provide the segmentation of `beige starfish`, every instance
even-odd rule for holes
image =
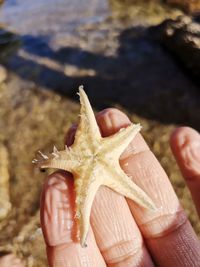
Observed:
[[[79,226],[79,232],[80,242],[83,247],[87,244],[85,242],[89,227],[89,221],[92,204],[96,193],[100,186],[104,185],[132,200],[146,208],[154,209],[155,207],[151,199],[127,176],[121,168],[119,162],[119,157],[141,128],[140,124],[132,124],[126,128],[121,129],[120,131],[113,135],[108,137],[102,138],[91,106],[86,94],[84,91],[82,86],[80,86],[79,91],[81,107],[80,116],[80,120],[73,145],[70,147],[66,147],[64,151],[59,151],[54,147],[53,153],[49,157],[39,152],[41,156],[41,160],[33,160],[33,163],[37,164],[40,168],[53,168],[62,169],[70,172],[74,175],[74,180],[76,196],[76,217],[78,218]]]

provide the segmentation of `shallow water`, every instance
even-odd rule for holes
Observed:
[[[87,24],[91,24],[99,22],[105,19],[109,13],[109,6],[106,0],[83,1],[79,0],[71,1],[60,0],[54,1],[55,0],[42,1],[38,0],[34,1],[28,0],[8,0],[3,3],[0,10],[0,24],[4,25],[3,27],[7,30],[15,33],[22,42],[22,49],[28,50],[29,53],[35,54],[36,52],[42,55],[51,57],[53,53],[61,47],[67,45],[69,41],[73,41],[75,35],[76,37],[76,29],[82,25]],[[27,65],[29,65],[27,60]]]
[[[0,22],[6,24],[8,28],[15,31],[20,34],[36,34],[49,35],[54,33],[63,32],[73,31],[74,27],[78,24],[87,23],[92,23],[103,19],[109,13],[109,9],[108,2],[105,0],[84,1],[80,0],[72,0],[74,1],[66,0],[47,0],[49,1],[41,0],[34,0],[36,1],[28,0],[7,0],[2,6],[0,12]]]
[[[5,57],[6,68],[23,80],[57,92],[63,95],[72,97],[76,94],[77,88],[80,84],[84,85],[94,105],[98,108],[103,108],[116,103],[149,117],[160,120],[162,116],[149,112],[145,112],[143,107],[147,102],[154,102],[160,95],[177,90],[187,90],[188,86],[192,87],[189,82],[176,67],[158,43],[154,42],[148,32],[148,26],[157,24],[167,17],[176,16],[179,12],[157,4],[155,0],[146,5],[142,2],[136,5],[130,4],[125,5],[119,0],[102,1],[98,0],[88,1],[66,1],[62,0],[56,1],[32,1],[5,1],[0,10],[0,24],[5,24],[4,29],[15,32],[15,38],[21,42],[21,46],[14,46],[15,53],[9,58]],[[168,118],[163,118],[167,122],[171,122],[174,114]],[[169,78],[176,76],[175,81]]]

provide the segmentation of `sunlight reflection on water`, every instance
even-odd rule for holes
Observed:
[[[63,31],[70,31],[79,24],[86,23],[92,23],[100,20],[105,18],[109,12],[109,8],[107,0],[92,0],[94,1],[87,0],[83,1],[79,0],[34,0],[7,0],[2,6],[0,10],[0,23],[6,24],[9,29],[21,34],[49,34],[54,32]]]

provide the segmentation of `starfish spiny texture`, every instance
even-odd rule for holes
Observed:
[[[91,106],[86,94],[84,91],[82,86],[80,86],[79,91],[81,107],[79,124],[76,132],[74,144],[70,147],[66,147],[64,151],[59,151],[54,147],[52,155],[48,156],[40,152],[41,159],[36,159],[32,161],[40,168],[53,168],[62,169],[71,172],[74,177],[74,183],[76,195],[76,217],[79,223],[79,236],[81,245],[86,247],[86,239],[89,227],[89,221],[92,204],[96,193],[100,186],[104,185],[124,196],[131,199],[140,205],[151,210],[155,208],[154,204],[144,191],[141,190],[124,172],[121,168],[119,162],[119,157],[141,128],[140,124],[132,124],[126,128],[121,129],[120,131],[113,135],[108,137],[102,138]]]

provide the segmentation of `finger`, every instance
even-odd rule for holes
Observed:
[[[101,187],[98,191],[95,198],[92,209],[91,216],[91,223],[98,246],[106,262],[107,266],[117,267],[122,266],[145,266],[149,267],[154,266],[145,246],[140,232],[133,218],[125,198],[119,195],[110,189],[105,187]],[[67,145],[71,145],[73,143],[75,132],[76,126],[74,126],[69,130],[66,141]],[[97,116],[98,123],[102,118]]]
[[[73,124],[68,131],[65,137],[64,143],[68,146],[71,146],[73,144],[76,130],[77,130],[77,124]]]
[[[97,266],[103,267],[106,266],[101,254],[96,244],[92,230],[89,231],[87,243],[88,247],[83,249],[78,242],[76,235],[77,231],[76,227],[76,223],[74,219],[74,201],[73,180],[70,174],[65,172],[60,171],[49,176],[44,185],[41,197],[41,223],[44,236],[47,247],[47,254],[50,267],[77,267],[86,266],[90,267]]]
[[[144,190],[152,199],[158,208],[156,211],[146,210],[138,206],[132,201],[128,201],[130,208],[137,223],[145,239],[149,249],[154,258],[155,262],[160,266],[195,266],[196,262],[200,262],[200,247],[199,242],[185,214],[182,209],[171,185],[166,174],[144,141],[140,134],[138,134],[124,154],[122,155],[120,163],[125,172],[130,176],[132,176],[134,182]],[[112,133],[131,123],[125,114],[114,109],[109,109],[103,112],[101,123],[100,124],[103,134]],[[121,119],[119,121],[119,115]]]
[[[180,127],[174,131],[171,137],[171,147],[178,164],[183,175],[190,190],[199,215],[200,217],[200,134],[192,128],[186,127]]]

